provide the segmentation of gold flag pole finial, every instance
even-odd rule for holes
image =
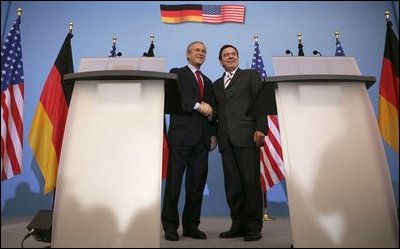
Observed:
[[[252,37],[254,37],[254,41],[257,42],[258,42],[258,35],[256,34]]]
[[[153,43],[154,39],[154,34],[152,34],[151,33],[150,38],[151,43]]]
[[[390,20],[390,15],[389,11],[385,11],[385,17],[387,22],[391,21]]]
[[[20,17],[22,13],[22,9],[20,7],[19,9],[18,7],[17,12],[18,17]]]
[[[72,22],[69,22],[69,33],[72,34],[73,24]]]
[[[302,33],[300,32],[296,35],[298,36],[298,40],[299,44],[302,44]]]
[[[117,37],[115,36],[113,36],[112,41],[113,41],[113,45],[117,45],[116,44]]]
[[[335,30],[334,34],[337,42],[339,39],[339,33],[340,32],[336,31]]]

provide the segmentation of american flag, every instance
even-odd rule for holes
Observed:
[[[280,142],[280,134],[278,120],[277,115],[267,115],[268,125],[267,137],[266,135],[263,147],[261,147],[260,156],[260,167],[262,188],[264,193],[268,191],[271,188],[277,183],[284,179],[283,162],[282,150]],[[267,75],[261,55],[258,42],[256,40],[254,49],[251,68],[258,71],[260,74],[262,79],[265,79]]]
[[[20,17],[18,17],[7,36],[2,45],[1,52],[1,179],[4,180],[8,179],[15,175],[21,173],[22,167],[23,124],[24,83],[23,70],[22,55],[20,31]]]
[[[245,6],[241,5],[203,5],[203,9],[202,20],[205,23],[218,23],[229,22],[244,23],[244,20]]]
[[[116,46],[117,45],[113,44],[112,48],[109,54],[109,57],[116,57]]]
[[[336,47],[335,56],[345,56],[344,50],[343,49],[339,40],[337,39],[336,43]]]

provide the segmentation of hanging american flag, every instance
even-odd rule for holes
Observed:
[[[115,43],[114,43],[111,50],[109,54],[109,57],[116,57],[116,47]]]
[[[114,35],[112,42],[113,40],[113,44],[111,50],[109,54],[109,57],[115,57],[117,56],[116,49],[116,39],[117,39]]]
[[[343,49],[339,40],[337,38],[336,43],[336,47],[335,56],[345,56],[344,50]]]
[[[266,192],[277,183],[284,179],[283,162],[282,150],[280,142],[280,134],[278,120],[277,115],[267,115],[268,122],[268,126],[267,137],[266,135],[263,147],[261,147],[260,158],[260,162],[261,180],[263,192]],[[254,49],[251,68],[258,71],[260,74],[262,79],[265,79],[267,75],[261,55],[258,42],[256,40]]]
[[[4,180],[8,179],[20,173],[22,169],[22,156],[23,134],[23,113],[24,91],[24,83],[23,70],[22,55],[20,31],[20,16],[18,16],[2,45],[1,52],[1,179]]]

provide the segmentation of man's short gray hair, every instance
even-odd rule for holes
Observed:
[[[207,52],[207,51],[206,47],[204,43],[200,41],[194,41],[190,43],[187,47],[186,53],[190,53],[192,49],[193,45],[198,43],[203,45],[205,49],[205,52]]]

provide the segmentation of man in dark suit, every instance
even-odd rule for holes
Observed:
[[[187,48],[186,55],[188,62],[187,66],[180,68],[174,68],[169,72],[177,74],[183,112],[183,115],[170,115],[170,124],[168,133],[169,153],[169,160],[165,190],[163,208],[161,217],[163,226],[165,233],[165,239],[174,241],[179,240],[177,229],[179,225],[178,203],[180,194],[183,176],[186,169],[185,186],[185,204],[182,218],[183,236],[191,237],[197,239],[206,239],[206,234],[199,230],[200,218],[203,193],[206,182],[208,170],[208,157],[209,151],[215,149],[217,142],[215,134],[215,121],[211,121],[212,107],[215,101],[212,89],[212,83],[210,79],[200,72],[200,67],[204,63],[206,55],[206,48],[204,44],[198,40],[189,44]]]
[[[260,169],[259,148],[263,143],[265,136],[263,132],[267,130],[267,121],[266,116],[246,116],[246,112],[255,98],[257,91],[261,87],[262,81],[257,71],[249,69],[245,70],[238,69],[239,61],[239,54],[237,49],[231,45],[224,45],[220,50],[219,55],[219,59],[222,66],[225,70],[224,75],[213,84],[213,88],[216,100],[216,107],[213,115],[218,119],[218,130],[217,135],[223,166],[225,190],[227,200],[231,213],[232,224],[230,230],[221,233],[219,238],[231,238],[244,236],[244,241],[252,241],[261,239],[262,221],[262,193],[260,181]]]

